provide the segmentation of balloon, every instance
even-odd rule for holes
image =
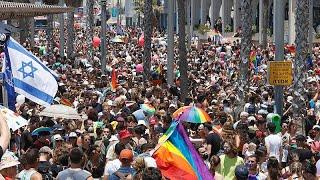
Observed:
[[[25,96],[23,95],[19,95],[16,97],[16,101],[18,105],[22,105],[25,101]]]
[[[101,41],[99,37],[94,37],[93,40],[93,47],[96,48],[100,46]]]
[[[142,47],[143,45],[144,47],[144,36],[143,35],[141,36],[140,37],[138,41],[138,45]]]
[[[136,72],[139,73],[143,72],[144,68],[143,70],[143,65],[142,64],[138,64],[136,67]]]

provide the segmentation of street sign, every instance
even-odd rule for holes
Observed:
[[[287,86],[291,85],[293,80],[292,63],[291,61],[272,61],[268,62],[268,82],[270,85],[283,86]]]

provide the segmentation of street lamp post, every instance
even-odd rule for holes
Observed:
[[[275,53],[275,61],[283,61],[284,59],[284,15],[285,17],[284,10],[284,1],[282,0],[274,0],[274,27],[273,25],[274,31]],[[276,86],[274,87],[275,99],[276,109],[276,113],[282,116],[283,108],[283,87],[281,86]]]
[[[106,12],[106,0],[101,0],[101,68],[102,74],[105,74],[106,68]]]

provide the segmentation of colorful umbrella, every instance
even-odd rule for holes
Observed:
[[[38,134],[41,132],[46,132],[51,133],[52,129],[48,127],[40,127],[36,129],[32,132],[33,137],[34,136],[40,135]]]
[[[207,122],[212,120],[211,119],[209,115],[202,109],[195,106],[185,106],[180,108],[175,112],[173,114],[173,118],[178,120],[183,121],[194,123],[203,123]]]
[[[26,125],[28,125],[28,121],[19,115],[20,114],[15,113],[9,109],[3,106],[0,106],[0,111],[5,118],[7,122],[9,128],[13,130],[11,131],[15,131],[22,127]]]
[[[141,104],[140,107],[143,111],[150,115],[153,115],[155,113],[155,109],[152,105],[148,104]]]

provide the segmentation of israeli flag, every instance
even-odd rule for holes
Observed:
[[[12,38],[7,40],[5,47],[5,64],[4,71],[5,83],[6,87],[9,96],[10,90],[14,89],[15,92],[24,96],[32,101],[44,106],[48,106],[52,103],[56,93],[58,89],[58,85],[56,79],[55,74],[41,62],[38,58],[28,51],[22,46]],[[12,97],[8,96],[9,102]]]

